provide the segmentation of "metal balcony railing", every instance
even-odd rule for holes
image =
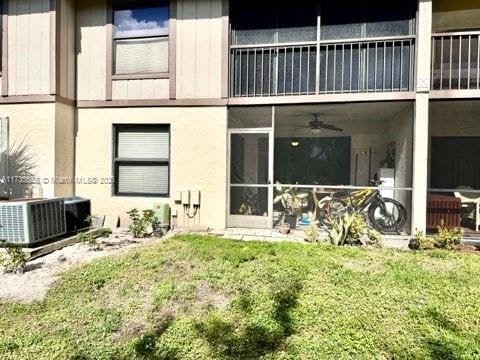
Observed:
[[[432,90],[476,90],[480,89],[480,31],[473,32],[438,33],[433,35],[432,46]]]
[[[375,92],[413,91],[414,47],[414,36],[408,37],[397,37],[334,41],[307,42],[294,44],[242,45],[231,46],[231,70],[230,93],[232,97],[253,97],[332,94]]]

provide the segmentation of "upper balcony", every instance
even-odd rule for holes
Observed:
[[[254,3],[250,1],[234,1],[231,6],[230,85],[230,95],[232,103],[263,102],[281,102],[288,97],[292,101],[298,101],[300,96],[306,100],[321,97],[356,94],[375,95],[379,98],[400,98],[414,90],[415,28],[416,1],[390,3],[379,0],[348,0],[326,1],[309,0],[301,5],[291,1],[264,1]]]
[[[433,0],[432,34],[431,98],[459,98],[480,97],[480,3],[476,1],[465,1]]]
[[[432,46],[432,72],[431,77],[432,81],[431,85],[434,97],[460,97],[480,96],[480,31],[471,31],[469,32],[458,32],[436,33],[433,35]]]

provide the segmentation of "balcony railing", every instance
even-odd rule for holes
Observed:
[[[291,44],[257,45],[246,46],[242,45],[231,46],[231,87],[230,92],[232,97],[250,97],[307,95],[407,91],[413,90],[414,36],[409,37],[399,37],[351,40],[310,42]]]
[[[434,34],[432,42],[432,90],[476,90],[480,89],[480,32],[458,32],[454,33],[448,33]]]

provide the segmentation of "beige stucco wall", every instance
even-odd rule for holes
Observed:
[[[15,197],[30,196],[37,196],[54,197],[54,187],[52,183],[43,184],[43,178],[49,178],[54,175],[55,167],[55,104],[40,104],[0,105],[0,116],[9,118],[9,176],[31,176],[40,178],[42,181],[42,185],[12,185],[12,189]]]
[[[75,108],[71,106],[59,103],[57,102],[55,110],[55,177],[66,179],[66,183],[62,180],[55,183],[55,197],[74,195],[74,185],[72,180],[74,176],[75,146]]]
[[[30,197],[50,197],[69,196],[73,194],[74,189],[72,184],[52,180],[56,177],[63,177],[72,178],[74,169],[74,111],[72,107],[62,104],[49,103],[45,104],[30,104],[0,105],[0,116],[9,118],[8,140],[9,144],[9,158],[8,175],[12,177],[29,177],[36,180],[24,183],[12,184],[13,198]]]
[[[112,177],[113,135],[113,124],[135,123],[140,124],[145,123],[171,124],[170,198],[118,197],[112,195],[112,185],[108,184],[87,185],[77,184],[75,194],[92,199],[93,212],[101,214],[120,216],[122,225],[128,223],[126,212],[135,207],[141,209],[152,208],[155,202],[167,202],[174,206],[172,197],[177,191],[192,190],[201,190],[201,216],[196,218],[196,224],[213,228],[224,228],[226,216],[227,132],[227,111],[225,107],[178,108],[123,108],[101,109],[79,109],[76,142],[76,174],[78,178],[108,178]],[[183,210],[179,207],[179,225],[183,225]]]

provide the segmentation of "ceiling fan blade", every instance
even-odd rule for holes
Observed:
[[[326,124],[322,124],[320,127],[327,130],[337,131],[341,132],[344,131],[344,130],[334,125]]]

